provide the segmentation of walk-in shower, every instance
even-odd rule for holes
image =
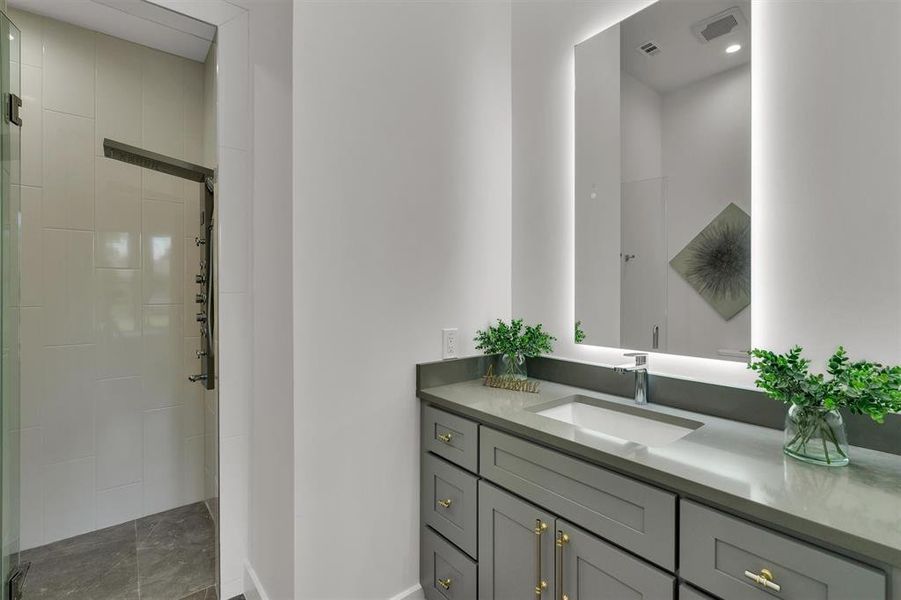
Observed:
[[[201,308],[195,318],[200,327],[201,347],[197,352],[197,357],[203,366],[202,372],[188,376],[191,382],[202,382],[207,390],[215,389],[215,363],[213,329],[214,325],[213,250],[214,173],[211,169],[105,138],[103,144],[104,155],[109,158],[202,184],[202,195],[200,222],[200,233],[195,239],[195,244],[203,249],[203,258],[198,266],[199,270],[195,277],[195,282],[201,288],[195,296],[195,301]]]

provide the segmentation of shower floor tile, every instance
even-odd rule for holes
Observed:
[[[215,579],[215,526],[204,503],[195,503],[104,529],[92,532],[22,552],[20,560],[32,562],[24,587],[24,600],[54,600],[64,598],[94,600],[216,600]]]

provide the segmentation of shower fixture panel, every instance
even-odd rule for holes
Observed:
[[[196,353],[203,367],[201,372],[187,377],[192,382],[202,382],[207,390],[215,389],[214,296],[213,280],[214,276],[213,261],[215,255],[213,247],[214,187],[213,181],[214,171],[201,166],[108,139],[104,139],[103,148],[106,157],[203,184],[202,189],[200,228],[199,234],[195,239],[195,244],[203,249],[199,270],[195,277],[195,282],[200,288],[194,299],[200,308],[195,318],[200,330],[201,348]]]

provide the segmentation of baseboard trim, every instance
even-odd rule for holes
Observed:
[[[249,563],[245,561],[244,566],[244,593],[246,600],[269,600],[269,597],[255,572],[253,568]]]
[[[421,586],[420,584],[416,584],[410,588],[396,595],[388,600],[416,600],[419,598],[424,598]]]

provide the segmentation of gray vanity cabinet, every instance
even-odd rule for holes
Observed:
[[[775,596],[789,600],[884,600],[886,596],[885,574],[869,567],[690,501],[681,501],[680,575],[691,583],[729,600],[761,600]]]
[[[526,598],[550,600],[555,598],[554,579],[555,569],[554,516],[487,483],[479,481],[479,541],[478,596],[480,600],[522,600]]]
[[[674,596],[675,578],[665,572],[639,560],[562,519],[557,519],[556,524],[555,539],[557,548],[556,571],[557,598],[567,598],[571,600],[671,600]]]

